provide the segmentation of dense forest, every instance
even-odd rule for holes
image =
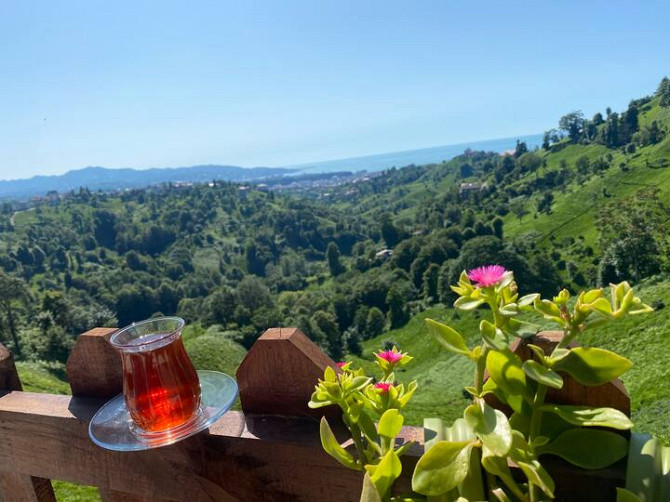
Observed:
[[[461,271],[486,263],[498,263],[514,271],[522,289],[550,295],[562,287],[573,289],[623,280],[636,281],[668,273],[668,231],[670,187],[670,80],[664,79],[655,94],[634,101],[620,114],[609,109],[587,120],[580,111],[560,117],[557,129],[546,132],[543,147],[530,152],[524,142],[506,154],[468,151],[446,163],[387,170],[380,176],[305,195],[278,194],[266,188],[217,182],[187,186],[165,185],[113,194],[82,189],[18,212],[9,201],[0,209],[0,342],[10,346],[19,359],[46,361],[56,369],[65,361],[77,335],[96,325],[120,326],[155,315],[179,315],[201,330],[209,329],[246,348],[269,326],[298,326],[334,358],[361,353],[363,341],[406,324],[412,316],[436,304],[449,304],[454,298],[450,288]]]

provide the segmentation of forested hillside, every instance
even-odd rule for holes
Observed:
[[[447,163],[390,170],[374,178],[302,196],[280,195],[266,189],[214,181],[189,187],[167,185],[115,195],[83,189],[27,210],[15,211],[10,203],[3,204],[0,219],[0,341],[11,347],[27,371],[39,367],[58,376],[77,335],[95,325],[123,325],[157,314],[183,316],[189,323],[190,350],[200,367],[215,364],[211,352],[237,354],[225,363],[228,371],[266,327],[297,325],[336,359],[362,354],[363,345],[383,341],[385,332],[402,328],[412,317],[435,305],[442,310],[454,300],[449,288],[461,271],[485,263],[499,263],[515,271],[521,289],[550,295],[563,286],[573,289],[622,280],[638,283],[654,275],[658,281],[668,274],[668,229],[670,191],[670,81],[664,80],[655,94],[633,101],[621,114],[608,110],[587,120],[577,111],[560,118],[558,129],[546,132],[543,148],[529,152],[523,142],[510,154],[469,151]]]

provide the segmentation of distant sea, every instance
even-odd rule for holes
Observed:
[[[515,148],[517,139],[526,143],[531,150],[542,143],[542,134],[531,135],[480,141],[397,152],[334,160],[322,161],[312,163],[288,166],[283,167],[299,170],[294,174],[313,173],[323,173],[341,171],[359,171],[366,170],[370,172],[383,170],[393,167],[400,168],[411,164],[418,165],[437,163],[449,160],[461,154],[467,149],[482,151],[489,151],[501,153]]]

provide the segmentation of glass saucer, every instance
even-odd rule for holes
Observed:
[[[93,417],[89,425],[89,434],[94,443],[106,449],[120,451],[133,451],[151,449],[169,445],[194,435],[207,428],[222,416],[233,404],[237,396],[238,388],[237,384],[233,378],[220,372],[201,370],[197,371],[201,386],[201,405],[194,418],[187,423],[166,431],[156,432],[146,432],[139,429],[132,420],[128,411],[122,394],[115,397],[105,404]]]

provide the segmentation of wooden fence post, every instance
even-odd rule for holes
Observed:
[[[118,329],[114,328],[95,328],[79,336],[66,363],[66,368],[73,396],[82,397],[89,397],[110,398],[122,392],[122,366],[120,356],[108,341],[110,337]]]
[[[236,374],[242,407],[245,414],[261,414],[319,418],[330,410],[325,409],[310,410],[307,405],[318,379],[322,378],[326,367],[330,366],[338,370],[334,362],[317,346],[297,328],[270,328],[253,345],[239,367]]]
[[[73,396],[77,397],[110,398],[122,392],[123,381],[122,366],[120,355],[109,343],[110,337],[118,328],[94,328],[79,336],[66,363],[68,377]],[[126,493],[108,489],[99,489],[100,495],[103,502],[147,502],[152,501],[161,502],[156,498],[140,497]]]
[[[55,502],[55,497],[50,480],[17,473],[3,472],[0,467],[0,502]],[[6,391],[22,391],[22,386],[16,368],[12,354],[0,343],[0,395]]]

